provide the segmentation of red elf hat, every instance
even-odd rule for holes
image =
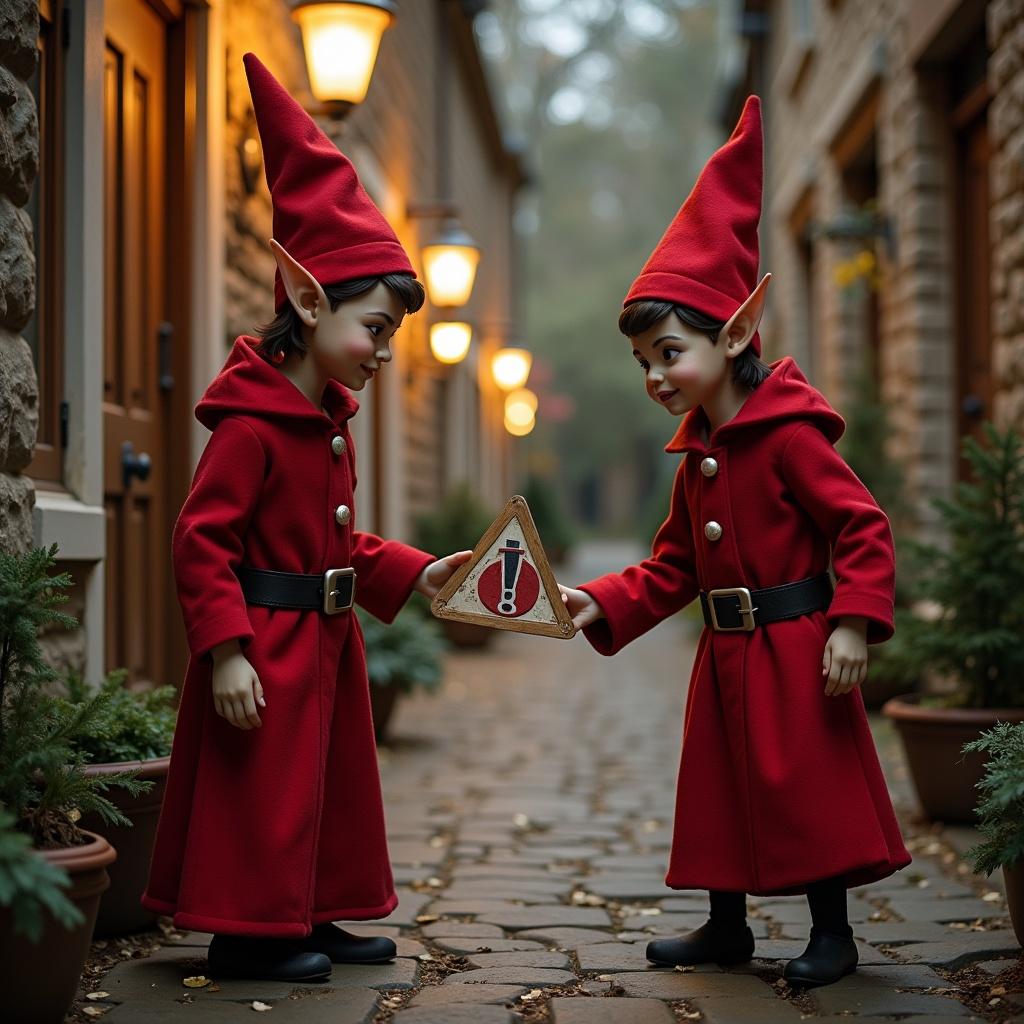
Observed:
[[[760,99],[751,94],[729,139],[708,161],[687,198],[630,289],[623,306],[640,299],[668,301],[684,305],[726,322],[756,286],[759,260],[758,225],[761,211],[763,176],[763,149]],[[755,353],[760,356],[760,338],[756,333],[750,344]]]
[[[364,190],[353,166],[294,99],[285,90],[254,54],[246,53],[243,58],[263,150],[265,173],[273,202],[273,236],[322,286],[362,277],[398,273],[415,274],[410,261],[389,224]],[[279,311],[288,301],[279,271],[275,273],[275,309]]]

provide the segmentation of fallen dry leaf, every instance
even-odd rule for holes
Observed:
[[[252,1009],[258,1012],[263,1012],[271,1010],[272,1006],[268,1004],[258,1001],[254,1001],[252,1004]]]
[[[98,1018],[104,1015],[108,1011],[109,1007],[85,1006],[82,1012],[89,1017]]]
[[[542,989],[533,989],[529,992],[519,997],[523,1001],[531,1001],[539,998],[542,994]]]
[[[435,922],[441,919],[439,915],[429,914],[419,914],[415,919],[416,923],[422,924]]]
[[[198,976],[192,976],[184,978],[183,983],[187,988],[201,988],[210,984],[210,980],[204,976],[200,975]]]
[[[89,993],[86,995],[86,999],[92,1001],[103,999],[109,997],[109,992],[100,990]]]

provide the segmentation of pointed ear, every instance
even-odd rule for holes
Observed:
[[[726,358],[734,358],[742,353],[747,347],[757,331],[764,309],[767,291],[772,275],[767,272],[754,290],[738,308],[720,332],[720,337],[726,341]]]
[[[316,328],[319,311],[326,308],[327,300],[322,288],[313,276],[280,245],[273,237],[269,242],[281,275],[283,284],[290,303],[304,324],[311,328]]]

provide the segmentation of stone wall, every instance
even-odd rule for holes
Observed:
[[[990,49],[989,80],[994,97],[989,116],[990,143],[992,148],[991,185],[992,211],[993,361],[996,380],[995,417],[1000,423],[1024,426],[1024,2],[1020,0],[996,0],[988,7],[988,36]]]
[[[39,139],[36,105],[28,83],[35,69],[37,57],[38,9],[35,0],[8,0],[0,8],[0,549],[10,552],[27,550],[32,545],[34,489],[32,482],[23,472],[32,458],[38,423],[38,389],[30,347],[19,334],[31,317],[35,302],[35,267],[31,222],[25,208],[38,172]]]
[[[770,32],[765,44],[766,197],[762,253],[763,269],[774,272],[772,312],[764,333],[769,357],[792,353],[841,412],[849,412],[854,382],[868,346],[868,297],[863,286],[844,289],[836,280],[837,267],[863,245],[814,235],[809,266],[794,222],[800,210],[818,227],[834,223],[848,197],[839,151],[861,111],[875,103],[874,135],[878,209],[891,220],[893,239],[875,243],[880,275],[876,291],[882,396],[890,409],[887,454],[901,463],[910,513],[907,527],[925,537],[939,535],[932,499],[950,494],[957,472],[954,165],[947,67],[939,57],[916,66],[911,59],[911,4],[890,0],[790,3],[770,4]],[[992,96],[988,119],[992,150],[993,370],[997,421],[1024,423],[1024,0],[996,0],[988,5],[989,77]]]

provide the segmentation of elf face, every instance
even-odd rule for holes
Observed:
[[[707,334],[692,328],[683,322],[672,312],[643,333],[630,339],[634,355],[644,372],[646,390],[651,399],[674,415],[681,416],[696,406],[704,403],[719,391],[728,379],[731,370],[722,339],[713,344]]]
[[[341,304],[332,311],[329,304],[317,311],[315,328],[312,334],[309,357],[313,359],[321,376],[337,380],[350,390],[361,390],[391,358],[391,340],[401,324],[405,313],[403,303],[382,283],[378,283],[373,289]]]

